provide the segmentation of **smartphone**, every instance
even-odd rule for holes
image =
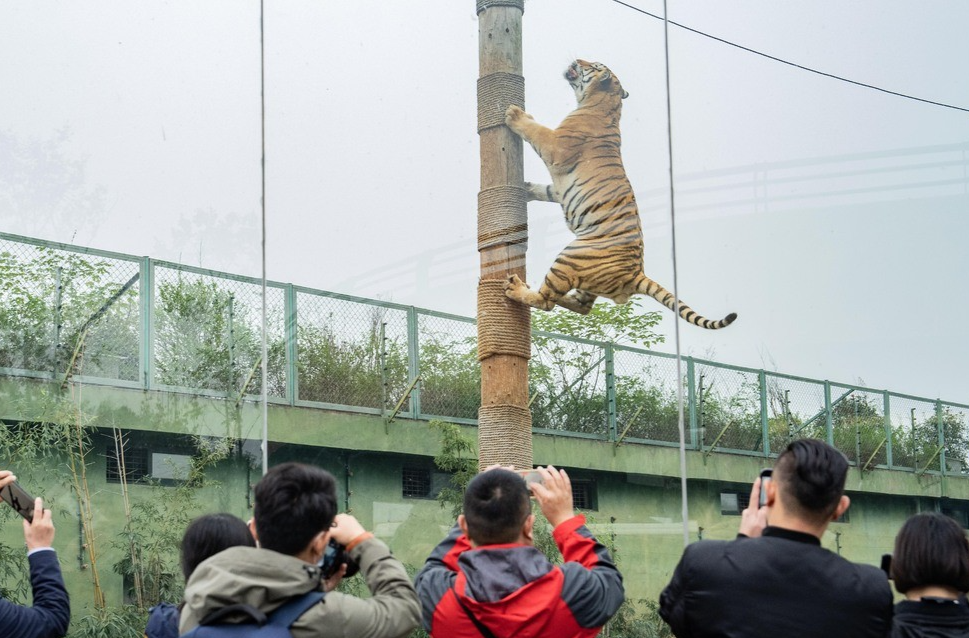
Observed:
[[[527,486],[533,483],[542,483],[542,476],[537,470],[531,469],[529,470],[518,470],[518,473],[522,476]]]
[[[25,491],[16,481],[0,489],[0,498],[4,502],[8,504],[24,518],[30,522],[33,521],[35,499]]]
[[[761,480],[759,496],[759,507],[763,507],[767,505],[767,492],[766,487],[772,478],[772,469],[767,468],[760,471],[760,478]]]

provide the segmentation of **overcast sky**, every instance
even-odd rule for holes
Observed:
[[[803,71],[671,25],[670,52],[679,280],[681,299],[709,318],[738,312],[737,324],[717,333],[683,325],[683,352],[731,363],[969,403],[969,341],[966,337],[969,216],[969,113],[921,103]],[[260,274],[260,103],[259,4],[253,1],[97,0],[0,4],[0,230],[251,275]],[[477,22],[473,0],[267,2],[265,22],[268,271],[275,280],[473,316],[478,267],[475,242],[478,147],[476,130]],[[791,62],[905,94],[968,108],[969,3],[959,0],[914,4],[895,0],[784,2],[669,1],[670,18],[680,24]],[[555,126],[575,105],[561,72],[575,56],[604,63],[616,73],[629,93],[622,120],[624,160],[639,201],[646,237],[646,274],[672,287],[663,23],[610,0],[528,0],[523,20],[527,110],[541,122]],[[557,205],[531,203],[528,281],[537,283],[569,236]],[[547,182],[546,169],[526,147],[526,179]],[[632,0],[628,3],[661,15],[661,1]],[[671,313],[663,310],[668,341],[660,350],[673,351]]]

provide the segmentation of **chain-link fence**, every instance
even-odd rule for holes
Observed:
[[[300,291],[297,295],[297,381],[299,401],[367,408],[381,412],[404,395],[409,380],[408,321],[406,311],[373,303],[365,303],[317,293]]]
[[[761,415],[760,390],[757,372],[720,366],[707,362],[697,362],[694,373],[695,385],[695,407],[698,444],[701,449],[758,453],[764,450],[764,439]]]
[[[603,438],[609,438],[607,394],[606,344],[591,342],[537,332],[533,335],[532,356],[529,362],[529,394],[533,428],[556,432],[579,434]]]
[[[529,368],[529,400],[535,430],[622,442],[678,445],[679,395],[682,390],[686,444],[690,449],[762,456],[779,454],[794,437],[828,439],[862,470],[885,467],[923,473],[966,473],[969,466],[969,406],[687,358],[677,363],[675,356],[535,331]],[[240,401],[259,397],[262,381],[262,289],[260,280],[127,255],[87,249],[0,233],[0,374],[55,379],[78,378],[99,383],[215,395]],[[269,282],[266,292],[267,384],[269,401],[414,418],[440,418],[474,424],[480,404],[480,375],[474,320],[400,305]]]
[[[679,443],[679,385],[676,358],[632,350],[616,349],[614,367],[615,372],[616,424],[620,440],[650,443],[675,444]],[[689,423],[685,423],[685,428],[689,428]]]
[[[94,255],[81,250],[67,250],[57,246],[15,241],[6,236],[0,236],[0,367],[40,376],[63,377],[77,375],[123,382],[137,382],[139,378],[139,345],[141,341],[141,325],[139,321],[139,258],[108,254]]]
[[[420,413],[432,417],[439,417],[463,421],[475,420],[480,406],[480,368],[477,357],[477,334],[474,320],[450,317],[433,313],[420,312],[417,316],[417,323],[420,381]]]

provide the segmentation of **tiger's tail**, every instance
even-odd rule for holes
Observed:
[[[737,314],[732,312],[719,321],[714,321],[701,316],[680,300],[678,306],[679,316],[686,321],[702,328],[713,330],[720,329],[728,326],[736,320]],[[637,283],[637,292],[652,297],[670,309],[676,311],[676,305],[674,295],[660,284],[643,275]]]

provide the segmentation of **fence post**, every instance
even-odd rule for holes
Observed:
[[[830,382],[826,380],[824,383],[824,402],[826,421],[826,436],[828,444],[834,446],[833,425],[833,418],[831,398],[831,386]]]
[[[407,310],[408,358],[408,375],[411,382],[420,375],[418,318],[416,307],[410,306]],[[420,396],[422,382],[416,382],[410,396],[410,410],[411,418],[417,419],[421,413]]]
[[[765,457],[770,457],[769,425],[768,418],[767,402],[766,371],[760,369],[758,373],[760,390],[760,412],[762,432],[762,448]]]
[[[298,319],[297,298],[294,286],[290,283],[286,285],[284,292],[284,312],[285,316],[284,331],[286,366],[286,398],[289,405],[295,405],[299,395],[298,362],[298,346],[297,337]]]
[[[139,375],[144,390],[150,390],[153,386],[154,364],[153,354],[154,352],[154,263],[148,256],[142,258],[140,266],[139,287],[141,326],[139,364]]]
[[[943,476],[945,476],[947,471],[947,467],[945,447],[944,421],[941,400],[936,399],[936,411],[938,438],[938,443],[940,447],[939,457],[940,463],[940,469]]]
[[[617,427],[616,423],[617,415],[615,379],[614,370],[614,350],[613,343],[607,342],[604,346],[604,352],[606,384],[607,424],[608,440],[614,443],[617,439]]]
[[[892,430],[890,404],[890,395],[887,389],[884,393],[883,407],[885,432],[886,438],[886,462],[889,469],[893,467]]]
[[[690,433],[689,442],[690,446],[695,449],[699,447],[697,429],[698,425],[697,420],[697,412],[695,382],[695,365],[694,360],[690,357],[686,357],[687,369],[687,376],[686,380],[687,386],[687,403],[689,415],[689,429]],[[678,379],[678,383],[682,383],[682,379]]]

